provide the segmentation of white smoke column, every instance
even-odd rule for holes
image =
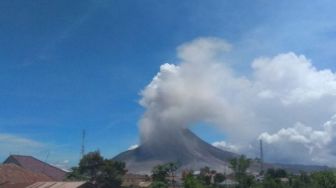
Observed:
[[[201,121],[218,127],[227,134],[227,142],[232,144],[245,145],[258,138],[261,133],[265,132],[274,133],[280,129],[290,127],[297,122],[301,122],[315,130],[320,130],[322,124],[336,113],[336,75],[330,69],[319,70],[304,56],[291,53],[280,54],[271,58],[264,57],[255,59],[251,64],[251,72],[248,77],[238,76],[240,72],[228,66],[234,62],[228,62],[223,56],[230,51],[230,45],[222,39],[216,38],[200,38],[184,44],[177,48],[177,53],[180,63],[176,64],[165,64],[160,67],[160,71],[146,88],[141,92],[142,98],[140,103],[146,110],[140,122],[141,142],[159,142],[164,137],[172,136],[180,130]],[[324,148],[326,152],[331,153],[336,151],[328,151]]]
[[[178,65],[168,64],[161,65],[160,71],[142,93],[143,99],[139,102],[147,109],[141,121],[140,126],[143,140],[159,135],[163,135],[167,131],[185,128],[199,121],[209,122],[213,123],[220,120],[223,124],[224,120],[229,124],[233,124],[241,117],[240,113],[240,109],[235,109],[230,103],[230,97],[222,97],[224,96],[235,95],[249,84],[247,80],[233,78],[231,71],[224,63],[217,62],[216,58],[218,54],[229,51],[230,45],[221,39],[213,38],[202,38],[183,45],[178,48],[178,55],[182,62]]]

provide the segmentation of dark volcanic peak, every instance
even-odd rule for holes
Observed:
[[[180,169],[192,169],[197,170],[202,167],[207,166],[217,170],[224,171],[228,171],[228,160],[238,156],[237,154],[230,152],[221,150],[207,143],[198,137],[188,129],[182,129],[178,131],[168,131],[163,135],[158,135],[156,139],[152,138],[135,149],[126,151],[116,156],[114,159],[118,160],[125,161],[130,172],[142,173],[146,173],[150,172],[153,166],[167,162],[178,162],[181,167]]]

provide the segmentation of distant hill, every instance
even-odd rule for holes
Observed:
[[[300,173],[302,171],[307,172],[311,172],[327,170],[331,170],[333,169],[327,166],[313,165],[294,164],[282,164],[276,163],[271,165],[275,168],[281,168],[292,173]]]

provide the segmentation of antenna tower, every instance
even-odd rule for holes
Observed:
[[[263,168],[264,164],[262,163],[264,163],[263,150],[263,146],[261,138],[260,140],[260,171],[263,172],[263,170],[264,166]]]
[[[85,140],[86,132],[84,128],[82,131],[82,136],[81,151],[81,157],[83,157],[85,153]]]

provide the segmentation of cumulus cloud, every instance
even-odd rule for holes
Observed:
[[[142,97],[140,103],[146,110],[140,122],[141,141],[145,142],[153,140],[157,141],[169,131],[173,132],[179,129],[188,127],[200,122],[216,126],[228,135],[226,142],[236,145],[247,145],[251,142],[256,141],[260,134],[269,140],[284,139],[283,136],[277,136],[268,133],[283,132],[301,132],[297,135],[293,135],[292,140],[296,141],[302,139],[308,142],[302,148],[314,147],[307,152],[316,153],[314,144],[304,139],[317,139],[321,133],[320,126],[328,119],[336,113],[336,74],[328,69],[320,70],[312,64],[311,60],[302,55],[298,55],[292,52],[280,54],[273,57],[260,57],[252,61],[250,65],[250,73],[245,76],[230,66],[234,63],[225,59],[225,54],[230,53],[231,45],[219,38],[199,38],[178,47],[177,52],[180,62],[176,64],[163,64],[157,74],[141,93]],[[302,131],[314,133],[309,137],[301,135]],[[293,128],[288,128],[297,122],[302,122]],[[286,160],[294,160],[293,156],[288,156]],[[332,153],[334,152],[324,150],[324,152]],[[329,142],[333,143],[333,137]]]
[[[260,91],[258,96],[268,98],[277,98],[284,104],[302,103],[320,99],[324,97],[336,95],[336,75],[329,70],[317,70],[305,56],[301,55],[298,56],[293,53],[279,55],[273,58],[257,58],[252,64],[256,81],[256,85],[259,87]]]
[[[335,158],[334,153],[327,151],[331,148],[335,141],[336,119],[336,114],[328,121],[321,126],[320,129],[314,129],[301,123],[296,123],[293,127],[280,129],[278,132],[271,134],[267,132],[262,133],[258,138],[264,141],[266,148],[271,152],[268,152],[269,157],[275,161],[280,162],[284,160],[289,158],[291,162],[317,163],[321,163],[330,164],[334,162]],[[289,149],[292,153],[288,154]]]

